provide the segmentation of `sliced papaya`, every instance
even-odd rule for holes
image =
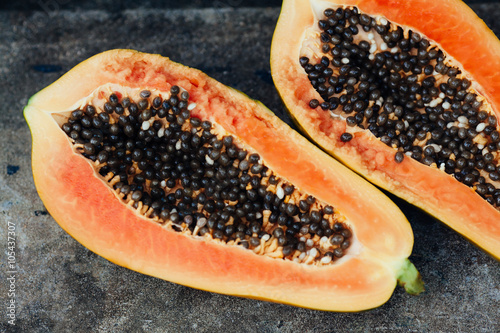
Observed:
[[[373,186],[320,150],[285,124],[263,105],[193,69],[175,63],[164,57],[127,50],[113,50],[95,56],[78,65],[54,83],[31,98],[24,112],[32,134],[32,167],[36,187],[47,209],[60,226],[88,249],[121,266],[180,284],[214,292],[267,300],[323,310],[356,311],[380,306],[390,297],[398,280],[409,293],[419,293],[423,288],[418,272],[408,260],[413,244],[413,234],[405,217],[395,205]]]
[[[271,68],[274,81],[286,106],[302,131],[326,151],[370,181],[430,213],[495,257],[500,259],[500,139],[498,119],[500,115],[500,42],[484,23],[463,3],[457,0],[435,1],[431,0],[385,1],[357,0],[285,0],[273,38],[271,54]]]

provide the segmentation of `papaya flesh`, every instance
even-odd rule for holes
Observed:
[[[424,289],[418,272],[408,260],[413,244],[413,234],[405,217],[395,205],[370,184],[318,149],[276,117],[263,105],[193,69],[175,63],[164,57],[127,50],[113,50],[96,55],[78,65],[54,83],[31,98],[24,112],[32,134],[32,167],[36,187],[47,209],[62,228],[90,250],[117,264],[139,272],[184,285],[209,291],[332,311],[356,311],[373,308],[387,301],[398,282],[410,293],[418,293]],[[241,187],[236,200],[224,192],[231,172],[237,184],[250,175],[257,180]],[[184,138],[190,135],[203,153],[200,159],[189,149]],[[201,179],[194,176],[200,168],[205,173]],[[183,169],[185,174],[175,174],[172,167]],[[229,166],[222,160],[235,154]],[[162,168],[154,169],[155,162],[165,162]],[[318,215],[323,219],[312,227]],[[244,207],[248,214],[238,215]]]
[[[500,42],[484,23],[463,2],[454,0],[438,1],[423,0],[399,1],[386,0],[372,1],[330,0],[326,1],[286,0],[283,4],[271,47],[271,68],[274,82],[291,115],[304,133],[330,154],[370,181],[428,212],[495,257],[500,259],[500,139],[498,119],[500,115]]]

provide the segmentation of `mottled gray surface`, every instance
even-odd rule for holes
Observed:
[[[163,8],[167,9],[176,8],[190,9],[197,8],[251,7],[277,7],[281,6],[282,0],[185,0],[181,1],[177,0],[144,0],[140,1],[132,0],[123,0],[119,1],[113,0],[81,0],[77,1],[71,0],[16,0],[18,1],[0,2],[0,10],[23,10],[27,11],[34,10],[41,10],[41,6],[50,7],[56,7],[62,9],[75,10],[102,9],[106,10],[148,8]],[[468,4],[495,2],[499,0],[463,0]]]
[[[79,62],[99,52],[113,48],[129,48],[161,54],[203,70],[213,77],[262,101],[285,120],[284,109],[272,84],[268,62],[271,39],[279,9],[225,9],[219,10],[147,10],[109,12],[99,11],[0,12],[0,155],[0,233],[2,256],[0,267],[0,330],[12,332],[93,332],[97,331],[160,332],[200,331],[261,332],[401,331],[420,332],[499,332],[500,280],[499,263],[429,216],[396,199],[414,227],[415,247],[411,258],[425,279],[427,291],[418,297],[407,295],[399,287],[387,304],[375,310],[354,314],[328,313],[198,291],[137,273],[117,266],[90,252],[65,233],[47,213],[35,190],[30,169],[30,134],[22,116],[22,109],[31,95],[50,83]],[[16,326],[8,326],[5,307],[7,300],[7,222],[15,223],[17,236],[16,245],[17,270],[16,291],[17,317]],[[473,7],[499,35],[500,5],[491,4]]]

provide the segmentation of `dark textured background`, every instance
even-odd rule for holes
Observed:
[[[120,4],[108,0],[94,1],[47,0],[14,2],[0,6],[0,164],[0,234],[2,253],[0,264],[0,331],[19,332],[216,332],[328,332],[339,331],[362,332],[500,332],[500,267],[499,263],[432,218],[407,204],[395,199],[410,220],[415,233],[415,247],[411,258],[426,281],[427,292],[417,297],[407,295],[399,287],[387,304],[375,310],[353,314],[329,313],[209,293],[177,285],[121,268],[90,252],[65,233],[47,213],[36,193],[30,168],[30,133],[21,113],[29,97],[54,81],[79,62],[99,52],[114,48],[130,48],[169,56],[174,60],[203,70],[213,77],[262,101],[287,121],[283,107],[273,86],[268,63],[271,39],[279,11],[279,1],[245,1],[235,0],[178,2],[174,1],[125,1]],[[16,281],[17,323],[13,328],[6,323],[6,241],[7,221],[16,223],[18,272]],[[474,9],[499,36],[500,3],[469,1]],[[171,5],[183,8],[169,9]]]
[[[72,0],[19,0],[0,4],[0,9],[13,10],[43,10],[43,7],[58,7],[59,9],[74,10],[82,9],[86,10],[91,9],[98,9],[111,10],[115,9],[158,8],[168,9],[175,8],[186,8],[190,9],[197,8],[212,8],[235,7],[280,7],[282,0],[186,0],[182,1],[176,0],[142,0],[144,1],[128,0],[119,1],[113,0],[82,0],[78,1]],[[465,3],[470,4],[498,3],[498,0],[464,0]]]

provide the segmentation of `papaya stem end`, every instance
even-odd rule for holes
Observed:
[[[425,290],[423,281],[420,274],[414,265],[407,259],[406,259],[400,270],[397,278],[399,285],[405,288],[406,292],[412,295],[417,295]]]

